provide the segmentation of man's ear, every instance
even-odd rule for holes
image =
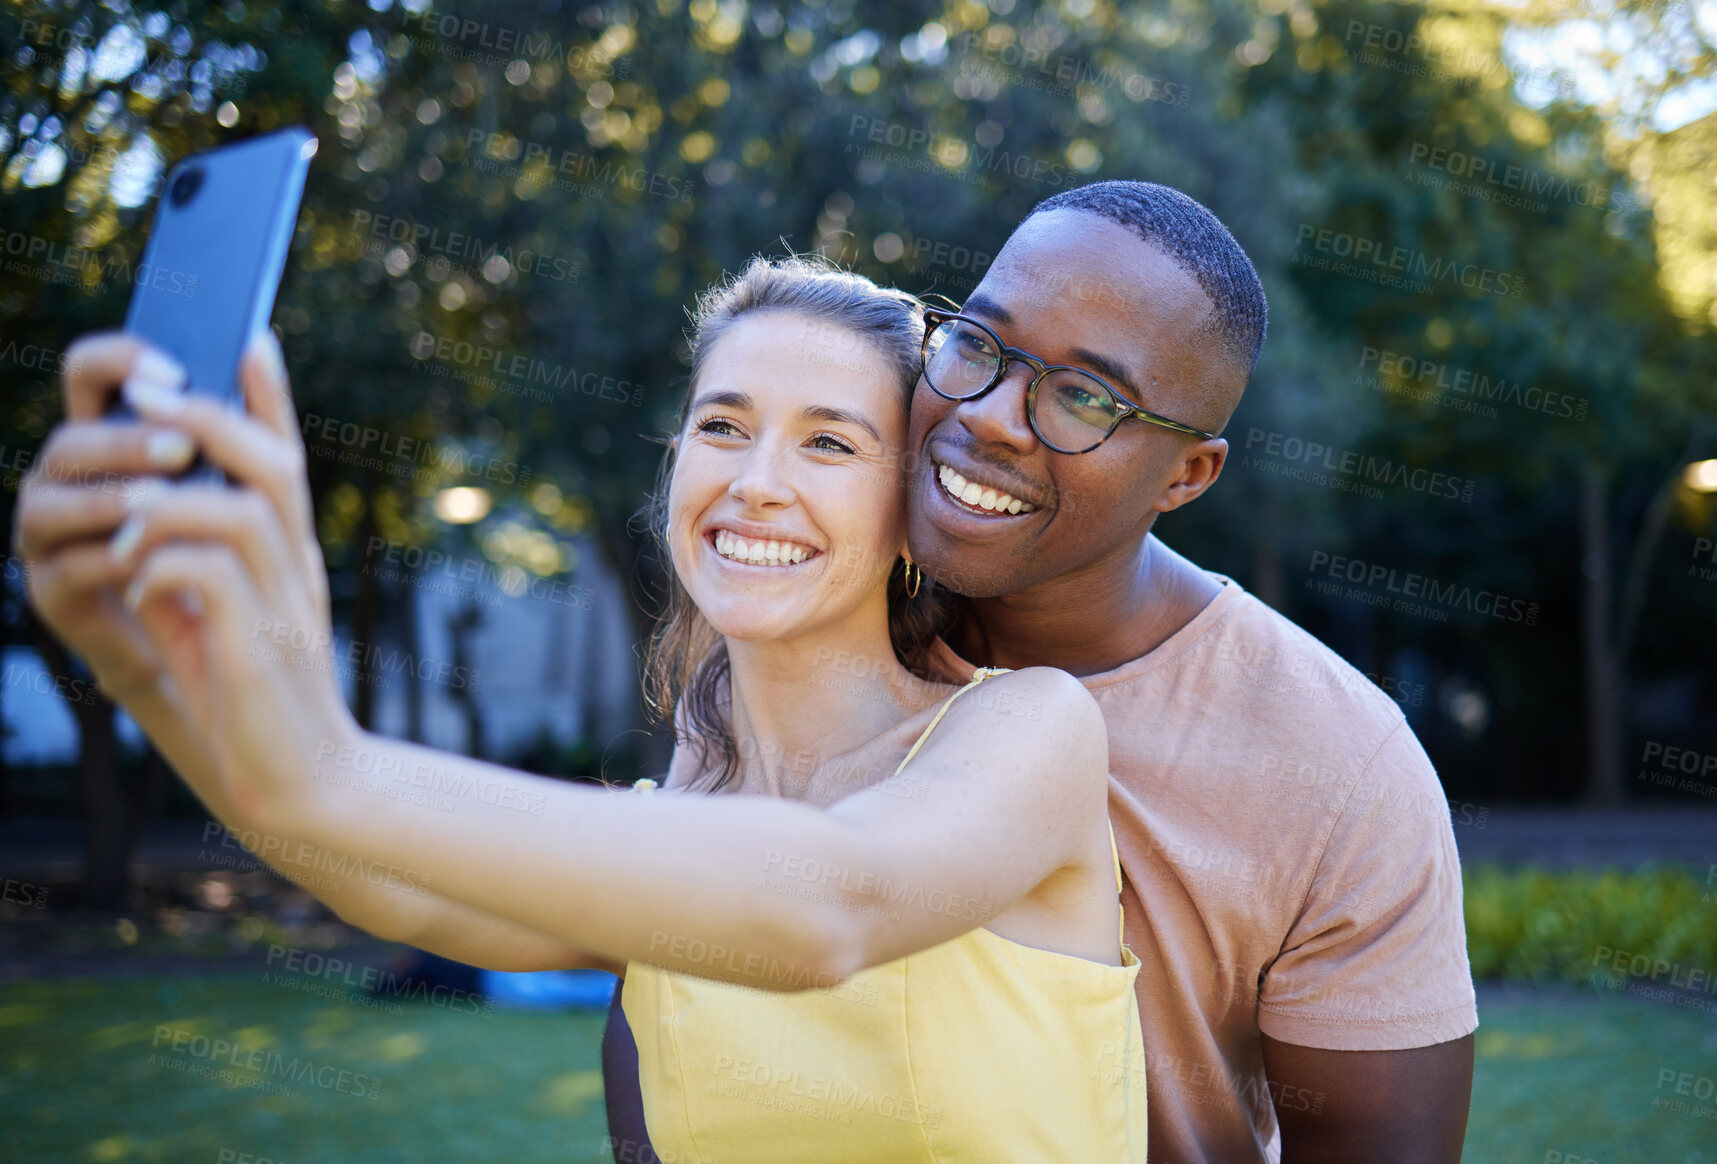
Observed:
[[[1219,477],[1225,464],[1228,446],[1225,439],[1218,437],[1202,440],[1190,450],[1182,463],[1182,474],[1166,487],[1158,506],[1160,512],[1169,512],[1196,499],[1212,486]]]

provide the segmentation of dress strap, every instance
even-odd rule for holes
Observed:
[[[1117,895],[1121,893],[1123,885],[1122,872],[1112,821],[1108,825],[1117,886]],[[1119,942],[1123,947],[1125,944],[1125,924],[1124,907],[1122,907],[1119,925]]]
[[[1011,668],[1001,668],[979,667],[974,670],[972,677],[967,683],[948,697],[929,724],[920,735],[895,771],[895,775],[899,774],[913,757],[946,713],[954,699],[985,679],[1008,672]]]

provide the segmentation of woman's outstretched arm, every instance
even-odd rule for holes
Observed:
[[[324,848],[279,826],[286,823],[252,820],[239,813],[225,793],[210,756],[172,706],[170,694],[158,689],[125,703],[126,709],[216,819],[238,836],[258,839],[256,855],[334,910],[342,920],[384,939],[406,943],[450,959],[495,970],[519,971],[587,967],[619,971],[619,967],[540,932],[449,899],[411,878],[409,868],[391,878],[373,865]]]
[[[856,970],[949,940],[1006,910],[1055,873],[1087,859],[1106,807],[1106,737],[1096,704],[1072,676],[1049,669],[1028,669],[989,680],[1010,699],[959,699],[909,771],[924,778],[908,797],[879,784],[826,809],[765,797],[644,796],[585,788],[362,732],[352,720],[335,675],[324,566],[309,532],[292,538],[264,489],[288,481],[308,513],[302,442],[211,400],[126,387],[127,401],[150,421],[183,430],[239,487],[162,489],[135,512],[139,527],[124,555],[135,567],[124,597],[162,658],[185,723],[206,748],[216,781],[235,814],[333,861],[345,857],[372,883],[409,893],[419,888],[614,963],[637,959],[688,972],[782,990],[832,984]],[[435,789],[451,811],[389,800],[363,782],[377,773]],[[270,373],[285,400],[284,373]],[[1011,709],[1040,707],[1034,719]]]
[[[1034,669],[988,680],[996,700],[958,700],[898,783],[870,787],[826,809],[775,797],[660,793],[651,796],[572,785],[362,731],[354,725],[317,739],[312,771],[275,770],[257,814],[324,851],[354,854],[372,868],[408,871],[440,895],[617,963],[636,960],[707,977],[781,990],[832,986],[857,970],[948,941],[1012,906],[1056,871],[1085,859],[1093,821],[1106,811],[1106,745],[1099,711],[1078,682],[1058,671]],[[344,782],[341,772],[399,773],[443,790],[454,811],[400,804]],[[998,708],[1044,708],[1036,720]]]

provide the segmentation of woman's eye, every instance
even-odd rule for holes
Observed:
[[[730,421],[719,418],[710,418],[700,423],[697,427],[699,432],[725,436],[738,435],[738,428]]]
[[[840,439],[829,434],[817,434],[811,442],[814,446],[827,451],[836,451],[849,454],[855,452],[854,448]]]

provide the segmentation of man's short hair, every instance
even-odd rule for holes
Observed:
[[[1055,194],[1036,205],[1028,218],[1050,210],[1075,209],[1096,213],[1130,230],[1159,249],[1196,280],[1214,305],[1200,332],[1214,337],[1223,355],[1243,373],[1242,386],[1255,367],[1267,328],[1267,306],[1263,289],[1251,261],[1222,222],[1200,203],[1172,187],[1134,180],[1106,180],[1077,187]]]

